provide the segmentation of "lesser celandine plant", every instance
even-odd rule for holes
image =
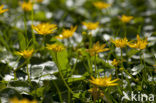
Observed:
[[[59,63],[58,58],[58,53],[64,50],[66,48],[62,45],[57,43],[53,44],[47,44],[46,48],[49,50],[53,51],[54,52],[54,56],[57,67],[58,67],[59,73],[61,77],[61,78],[63,81],[65,85],[69,92],[73,94],[73,92],[65,80],[63,76],[62,72],[61,68],[62,69]],[[62,102],[61,98],[62,98],[60,95],[60,99]]]
[[[99,22],[82,22],[83,26],[85,26],[88,31],[89,37],[89,48],[91,48],[92,44],[92,31],[97,29],[99,26]]]
[[[22,9],[27,12],[30,11],[32,11],[33,7],[33,3],[29,0],[28,2],[24,1],[25,2],[20,3]]]
[[[30,49],[26,50],[24,50],[22,51],[16,52],[16,54],[21,56],[24,57],[26,61],[25,61],[27,65],[27,69],[26,70],[28,77],[28,81],[30,81],[30,71],[28,65],[30,61],[30,59],[32,56],[34,52],[34,50],[32,49],[28,50]],[[15,76],[15,78],[16,78],[16,77]]]
[[[154,12],[155,9],[154,0],[85,0],[84,2],[80,0],[72,0],[73,2],[69,0],[0,0],[0,103],[79,103],[140,103],[145,102],[149,103],[154,102],[155,86],[156,61],[155,50],[156,45],[155,38],[155,21],[156,14]],[[142,94],[145,94],[142,100]],[[8,101],[6,101],[6,97],[8,97]]]
[[[10,9],[4,9],[4,5],[1,5],[0,8],[0,14],[1,14],[8,11]]]
[[[104,52],[109,50],[109,48],[105,48],[106,46],[106,44],[104,44],[100,45],[99,41],[97,42],[94,44],[93,43],[93,47],[87,50],[90,54],[92,56],[93,56],[99,53]]]
[[[83,25],[89,30],[94,30],[98,28],[99,26],[99,22],[82,22]]]
[[[13,99],[12,97],[9,101],[11,102],[9,103],[39,103],[35,100],[29,100],[25,98],[23,99],[19,99],[15,97]]]
[[[125,38],[121,39],[111,40],[111,42],[115,44],[115,46],[119,48],[123,48],[127,46],[128,41],[127,38]]]
[[[116,83],[114,83],[120,79],[110,80],[113,78],[111,76],[107,77],[106,75],[104,78],[100,77],[97,78],[91,77],[92,79],[90,81],[91,83],[97,86],[104,87],[115,86],[119,84]]]
[[[131,20],[135,17],[131,16],[122,15],[120,19],[121,19],[122,22],[127,23],[131,21]]]
[[[143,39],[142,38],[141,40],[139,35],[137,35],[137,41],[135,42],[132,41],[128,43],[128,45],[129,47],[141,50],[145,49],[148,43],[147,40],[147,38]]]
[[[113,40],[110,41],[115,44],[115,46],[121,49],[121,57],[122,67],[123,65],[123,54],[122,56],[123,52],[122,54],[122,48],[126,47],[128,43],[128,41],[126,37],[125,38]]]
[[[111,75],[108,77],[106,76],[102,78],[102,77],[95,78],[91,76],[91,80],[89,80],[94,86],[94,88],[92,88],[88,91],[92,93],[94,99],[94,103],[96,103],[96,101],[99,97],[97,96],[104,97],[105,94],[97,87],[104,87],[108,88],[106,87],[116,86],[119,84],[115,82],[119,80],[119,79],[110,80],[112,79]]]
[[[92,48],[91,48],[86,51],[89,52],[91,56],[95,56],[95,62],[94,60],[95,64],[95,72],[97,76],[96,62],[96,57],[99,53],[104,52],[109,50],[109,48],[105,48],[106,46],[106,44],[104,44],[100,45],[99,42],[99,41],[95,43]],[[91,71],[92,71],[92,70],[91,69]],[[98,73],[98,75],[99,75],[99,74]]]
[[[46,35],[54,33],[57,28],[57,25],[55,24],[46,23],[42,23],[37,25],[35,26],[36,25],[32,25],[32,27],[38,34],[46,36],[44,35]]]
[[[114,60],[110,63],[114,66],[118,66],[120,62],[120,61],[116,59],[112,59]]]
[[[36,31],[36,33],[43,36],[43,41],[42,41],[44,44],[45,46],[45,42],[46,36],[47,35],[51,34],[55,32],[57,28],[57,25],[55,24],[46,23],[42,23],[37,25],[35,26],[36,25],[32,25],[32,29]]]
[[[55,38],[60,39],[66,39],[72,37],[77,28],[77,26],[73,27],[72,25],[70,29],[63,29],[62,33],[58,36]]]
[[[112,5],[101,1],[96,1],[98,2],[94,2],[93,4],[96,8],[101,9],[105,9],[111,6]]]

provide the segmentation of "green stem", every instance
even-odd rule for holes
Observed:
[[[29,60],[28,60],[27,64],[27,68],[26,71],[28,76],[28,80],[30,83],[30,74],[28,64],[29,64]]]
[[[117,79],[118,77],[118,69],[119,68],[115,67],[115,72]]]
[[[143,64],[142,60],[142,56],[141,58],[142,54],[141,52],[140,54],[140,63]]]
[[[96,65],[97,65],[96,58],[96,52],[95,54],[94,63],[95,67],[95,71],[96,77],[98,75],[99,77],[99,73],[98,73]]]
[[[78,61],[76,58],[76,63],[75,63],[71,73],[72,76],[76,68],[77,64],[77,60]]]
[[[123,55],[122,48],[120,48],[121,50],[121,67],[125,67],[123,65]]]
[[[89,34],[89,50],[92,46],[92,34]]]
[[[14,71],[14,80],[17,80],[16,71]]]
[[[33,30],[32,28],[32,32],[33,44],[36,45],[36,39],[35,35],[33,31]],[[33,26],[34,16],[34,10],[32,10],[31,15],[32,24]]]
[[[123,62],[123,57],[122,48],[120,48],[121,50],[121,68],[124,69]],[[122,82],[124,79],[124,75],[122,70]],[[122,86],[123,88],[123,85]]]
[[[69,90],[68,91],[68,103],[71,103],[70,98],[71,100],[71,94]]]
[[[66,82],[62,74],[58,61],[57,57],[57,53],[56,51],[55,56],[56,62],[59,72],[60,75],[62,80],[63,80],[64,83],[68,90],[73,94],[75,94],[73,92]]]
[[[43,39],[43,41],[42,42],[45,47],[46,45],[45,39],[46,41],[46,36],[44,34]]]
[[[25,11],[24,16],[24,23],[25,31],[25,35],[26,45],[28,43],[28,39],[27,28],[27,15]]]
[[[144,66],[143,72],[145,80],[147,80],[148,76],[147,78],[146,72],[147,74],[146,66],[143,53],[141,50],[140,60],[141,60],[141,64],[145,65]],[[141,55],[143,55],[143,59],[141,56]],[[150,72],[149,71],[149,73],[150,73]]]
[[[124,72],[128,75],[136,82],[136,80],[129,72],[124,69]]]
[[[87,63],[88,62],[89,71],[91,75],[93,74],[93,70],[91,61],[91,57],[88,57]]]
[[[63,103],[62,96],[60,91],[56,83],[54,82],[56,81],[52,81],[54,85],[57,90],[59,97],[61,103]]]

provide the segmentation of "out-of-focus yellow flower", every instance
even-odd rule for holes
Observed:
[[[126,23],[130,22],[133,18],[133,16],[130,16],[122,15],[122,17],[120,18],[122,22]]]
[[[72,36],[73,36],[73,35],[77,28],[77,26],[73,27],[72,25],[70,29],[63,29],[63,30],[62,34],[56,37],[56,38],[60,39],[64,39],[69,38]]]
[[[146,48],[147,44],[148,44],[147,39],[146,37],[144,40],[139,38],[141,37],[138,35],[137,36],[137,41],[133,43],[129,42],[128,45],[129,47],[139,49],[141,50]]]
[[[59,52],[65,49],[65,47],[59,44],[55,43],[56,44],[47,44],[46,48],[49,50],[51,50],[55,52]]]
[[[4,7],[4,5],[1,5],[0,8],[0,14],[4,13],[5,12],[9,10],[7,9],[3,9]]]
[[[117,66],[119,63],[119,61],[115,59],[114,58],[111,64],[114,66]]]
[[[122,48],[126,47],[128,42],[127,38],[123,38],[125,39],[121,39],[111,40],[111,42],[115,44],[116,47]]]
[[[94,22],[96,23],[90,22],[82,22],[83,25],[86,26],[87,29],[90,30],[96,30],[94,29],[98,28],[99,24],[99,22]]]
[[[31,50],[25,50],[18,52],[15,53],[18,55],[20,55],[24,57],[25,58],[30,58],[32,55],[34,51],[33,49]]]
[[[11,98],[10,101],[10,103],[37,103],[37,101],[35,100],[31,101],[27,99],[23,99],[19,100],[18,98]]]
[[[24,11],[32,11],[33,7],[33,3],[31,1],[27,2],[23,1],[25,2],[21,3],[21,6]]]
[[[118,79],[110,80],[113,78],[111,76],[107,77],[106,76],[103,78],[100,77],[98,78],[91,77],[91,80],[89,80],[91,83],[97,86],[103,87],[114,86],[118,85],[118,83],[114,83],[120,79]]]
[[[101,52],[104,52],[109,50],[109,48],[105,48],[106,46],[106,44],[104,44],[100,45],[99,42],[99,41],[95,43],[91,49],[87,50],[91,55],[93,55],[97,54]]]
[[[104,2],[98,1],[96,2],[93,3],[93,4],[96,8],[101,9],[105,9],[111,6],[112,5]]]
[[[32,25],[32,27],[38,34],[43,35],[47,35],[53,33],[55,33],[53,32],[57,29],[57,25],[53,24],[45,23],[40,23],[42,24],[38,24],[37,26]]]

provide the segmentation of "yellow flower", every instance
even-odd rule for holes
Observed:
[[[5,12],[9,10],[7,9],[3,9],[4,7],[4,5],[1,5],[0,8],[0,14],[4,13]]]
[[[104,44],[100,45],[99,42],[99,41],[95,43],[97,44],[94,44],[92,48],[87,51],[92,55],[99,54],[97,53],[108,51],[109,49],[110,48],[105,48],[106,46],[106,44]]]
[[[30,58],[32,55],[34,51],[33,49],[31,50],[24,50],[20,52],[16,52],[17,55],[20,55],[24,57],[25,58]]]
[[[83,25],[86,26],[87,29],[90,30],[96,30],[94,29],[98,28],[99,24],[99,22],[94,22],[96,23],[90,22],[82,22]]]
[[[114,66],[117,66],[119,63],[120,62],[115,59],[114,58],[111,64]]]
[[[130,22],[133,18],[133,16],[130,16],[122,15],[122,17],[120,18],[122,22],[126,22],[124,23]]]
[[[118,79],[110,80],[112,79],[111,76],[107,77],[106,76],[103,78],[99,77],[99,78],[90,77],[93,79],[88,81],[92,82],[91,83],[97,86],[103,87],[114,86],[118,85],[118,83],[114,83],[120,79]]]
[[[37,101],[35,100],[31,101],[25,98],[20,100],[17,98],[11,98],[10,101],[10,103],[37,103]]]
[[[55,44],[57,43],[53,44],[47,44],[46,48],[49,50],[51,50],[55,52],[59,52],[65,49],[64,46],[63,46],[59,44]]]
[[[62,34],[56,37],[56,38],[61,39],[63,39],[71,37],[73,35],[77,28],[77,26],[73,27],[72,25],[70,29],[63,29],[63,30]]]
[[[24,11],[32,11],[33,7],[32,1],[31,3],[30,1],[28,2],[23,1],[25,2],[21,3],[21,6]]]
[[[53,32],[57,29],[57,25],[53,24],[45,23],[40,23],[42,24],[38,24],[37,26],[32,25],[32,27],[38,34],[43,35],[47,35],[53,33],[55,33]]]
[[[146,37],[143,41],[143,39],[141,40],[139,35],[137,35],[137,41],[133,43],[130,43],[129,41],[128,45],[129,47],[139,49],[141,50],[146,48],[147,44],[148,44],[147,39]]]
[[[93,3],[93,4],[96,8],[101,9],[105,9],[111,6],[112,5],[104,2],[98,1],[96,2]]]
[[[122,48],[126,46],[128,42],[127,38],[125,38],[123,39],[111,40],[112,43],[114,43],[116,47]]]

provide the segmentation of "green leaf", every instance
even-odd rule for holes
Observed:
[[[31,72],[31,77],[36,78],[41,76],[43,71],[43,67],[41,66],[37,66],[35,67],[31,67],[30,72],[31,70],[30,74]]]
[[[24,36],[24,34],[20,33],[19,32],[18,37],[20,48],[22,50],[24,50],[26,47],[26,40]]]
[[[32,95],[37,95],[39,97],[43,97],[43,93],[45,89],[45,87],[40,87],[42,88],[37,88],[37,90],[32,91]]]
[[[6,84],[2,83],[0,83],[0,90],[4,89],[5,87],[6,89]]]
[[[55,63],[56,63],[58,68],[63,72],[68,72],[66,71],[70,69],[66,66],[68,66],[68,60],[67,51],[66,49],[64,50],[59,52],[58,51],[56,55],[56,52],[51,51],[51,53],[53,61],[55,61]],[[56,56],[57,54],[57,58],[56,60]]]
[[[8,97],[16,97],[14,96],[19,97],[21,96],[18,91],[12,88],[6,88],[0,91],[0,97],[5,97],[3,96]]]
[[[62,70],[66,70],[67,68],[68,61],[68,57],[67,50],[63,50],[63,51],[57,53],[57,59],[60,66]]]
[[[0,75],[4,76],[5,74],[9,74],[12,68],[9,66],[7,65],[9,64],[0,63]]]
[[[29,84],[27,82],[23,81],[13,81],[9,82],[10,85],[14,87],[29,87]]]
[[[75,98],[80,98],[80,94],[82,93],[78,92],[80,93],[74,93],[73,96]]]

